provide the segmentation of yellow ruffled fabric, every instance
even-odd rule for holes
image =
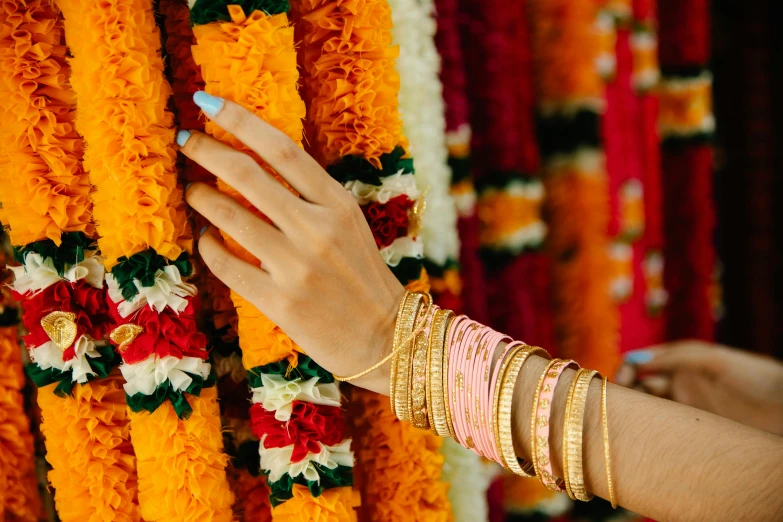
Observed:
[[[293,488],[293,497],[272,510],[275,522],[357,522],[356,508],[362,503],[358,492],[349,487],[335,488],[326,490],[318,497],[312,496],[307,487],[296,484]],[[418,520],[413,517],[406,520]]]
[[[357,458],[360,464],[357,468],[357,483],[362,484],[362,518],[370,521],[385,522],[407,522],[413,520],[427,522],[445,522],[453,520],[448,495],[448,485],[440,480],[444,457],[439,451],[443,441],[430,432],[413,428],[410,424],[400,422],[390,409],[388,398],[365,390],[353,389],[353,395],[357,413],[361,410],[361,415],[355,420],[357,433],[354,438],[354,446]]]
[[[59,518],[64,522],[119,522],[140,521],[140,515],[137,500],[137,481],[134,456],[129,437],[129,419],[121,377],[117,371],[105,379],[76,386],[71,397],[61,398],[54,394],[55,383],[38,389],[38,401],[42,414],[41,430],[46,440],[47,459],[53,468],[49,473],[49,479],[55,491],[55,500]]]
[[[236,102],[285,133],[299,145],[302,141],[302,120],[305,114],[305,106],[297,91],[298,76],[293,28],[284,14],[270,16],[258,10],[247,16],[239,5],[229,5],[228,9],[232,21],[195,26],[194,31],[197,43],[193,48],[193,60],[199,65],[209,93]],[[233,291],[231,295],[237,311],[239,340],[243,353],[243,365],[248,369],[288,358],[294,366],[301,349],[281,330],[256,308]],[[251,155],[264,167],[264,162],[232,135],[209,120],[205,130],[217,139]],[[228,247],[246,261],[257,264],[257,260],[230,237],[226,237]],[[218,187],[258,214],[256,210],[230,186],[219,182]]]
[[[66,36],[73,58],[71,83],[77,95],[78,107],[76,126],[86,143],[84,167],[97,191],[93,194],[94,214],[100,236],[99,245],[109,269],[122,256],[129,256],[149,248],[172,260],[192,248],[192,239],[176,174],[173,115],[166,108],[171,89],[164,77],[164,67],[160,52],[160,35],[155,22],[151,0],[62,0],[57,3],[65,15]]]
[[[307,74],[305,80],[309,105],[308,119],[315,132],[314,150],[317,158],[324,164],[330,165],[349,155],[360,155],[380,169],[380,155],[392,152],[397,145],[407,149],[407,143],[402,134],[402,123],[398,109],[399,76],[395,68],[395,61],[399,53],[398,47],[392,45],[392,25],[391,10],[386,0],[365,0],[361,2],[350,0],[300,0],[292,3],[301,20],[304,48],[303,64]]]
[[[151,414],[146,412],[130,413],[133,446],[136,453],[139,479],[139,499],[143,519],[148,522],[159,521],[184,522],[231,521],[233,497],[229,487],[225,469],[228,458],[222,451],[223,447],[216,387],[203,389],[199,397],[187,396],[193,412],[187,421],[180,421],[170,403],[166,402]]]
[[[35,459],[33,439],[30,429],[30,420],[25,413],[22,391],[25,385],[17,327],[0,327],[0,407],[0,520],[13,520],[23,522],[37,522],[42,513],[42,508],[35,469]],[[0,312],[3,306],[2,296],[0,296]],[[0,270],[6,268],[0,264]]]
[[[21,0],[4,3],[0,9],[0,156],[0,183],[4,189],[0,195],[2,221],[10,226],[10,235],[13,245],[22,245],[49,238],[59,245],[62,232],[83,232],[92,238],[95,230],[91,220],[90,184],[81,166],[83,144],[74,127],[75,114],[75,96],[66,86],[70,72],[66,59],[63,25],[51,0]]]

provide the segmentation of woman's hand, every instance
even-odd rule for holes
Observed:
[[[242,260],[228,251],[215,227],[210,227],[199,237],[198,248],[204,262],[219,279],[255,306],[281,328],[318,363],[335,374],[346,376],[368,368],[391,350],[396,310],[404,290],[382,259],[361,210],[348,192],[322,169],[319,164],[284,134],[235,103],[211,97],[212,111],[202,105],[213,121],[241,141],[264,160],[302,196],[297,198],[256,163],[254,159],[202,133],[181,131],[177,139],[183,153],[232,187],[272,221],[271,226],[230,197],[203,183],[193,183],[186,191],[187,202],[215,226],[230,236],[262,262],[260,268]],[[356,381],[360,386],[388,394],[388,367]]]
[[[634,363],[623,366],[617,374],[617,384],[635,387],[649,393],[720,415],[752,427],[783,435],[783,364],[773,359],[722,346],[696,341],[681,341],[664,346],[630,353],[627,360]]]

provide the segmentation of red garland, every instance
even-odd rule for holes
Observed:
[[[378,249],[391,245],[395,239],[408,235],[409,219],[408,211],[415,205],[406,195],[401,195],[391,199],[385,204],[377,202],[370,203],[362,207],[362,211],[372,231]]]
[[[31,348],[39,346],[51,340],[41,325],[41,319],[50,313],[56,311],[72,312],[76,314],[77,338],[82,335],[88,335],[94,339],[100,339],[107,334],[111,326],[111,318],[106,312],[105,292],[101,289],[94,288],[83,280],[75,283],[60,281],[33,295],[29,294],[23,296],[15,292],[15,298],[21,302],[24,310],[23,319],[24,326],[29,332],[24,339],[26,345]],[[75,357],[74,346],[63,352],[63,359],[67,361]]]
[[[466,97],[466,79],[458,23],[458,0],[436,0],[437,24],[437,31],[435,37],[435,42],[441,58],[441,66],[440,77],[443,88],[443,95],[445,106],[446,127],[447,131],[454,131],[469,121],[468,108],[468,101]]]
[[[124,362],[130,364],[142,361],[154,353],[158,357],[172,356],[178,358],[186,356],[196,357],[204,360],[208,357],[206,336],[197,329],[195,314],[198,298],[191,297],[185,310],[179,314],[167,307],[161,314],[146,305],[133,314],[126,318],[122,318],[118,311],[118,304],[112,303],[110,309],[117,326],[130,323],[142,326],[144,330],[121,354]]]
[[[709,0],[659,0],[659,59],[664,69],[668,67],[706,67],[710,57],[710,33]]]
[[[251,420],[253,432],[263,443],[265,448],[278,448],[294,445],[291,462],[296,463],[301,461],[310,453],[320,453],[321,445],[332,446],[339,444],[343,439],[342,428],[344,424],[343,413],[339,407],[333,406],[318,405],[303,401],[294,401],[292,405],[292,411],[290,419],[285,422],[278,421],[275,417],[275,412],[265,410],[261,404],[253,404],[250,409]]]

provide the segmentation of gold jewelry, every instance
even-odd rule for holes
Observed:
[[[565,478],[566,490],[572,499],[586,502],[592,499],[593,495],[587,492],[585,488],[583,470],[583,428],[585,408],[589,386],[593,378],[599,373],[595,370],[579,369],[572,383],[566,408],[566,415],[564,425],[563,448],[563,471]]]
[[[503,362],[499,371],[498,379],[499,387],[497,383],[493,404],[495,415],[495,436],[500,452],[502,462],[508,470],[520,476],[531,478],[535,476],[533,465],[517,457],[514,449],[511,420],[512,405],[514,388],[520,370],[531,354],[540,355],[548,360],[551,356],[543,348],[520,345],[509,352]]]
[[[405,340],[395,360],[397,365],[395,401],[393,406],[397,416],[401,421],[410,422],[410,392],[409,385],[411,377],[411,358],[416,335],[413,331],[413,338]],[[411,298],[406,303],[402,321],[402,331],[406,334],[414,330],[414,325],[418,324],[422,319],[426,319],[426,314],[429,310],[432,301],[428,294],[412,293]],[[425,302],[425,307],[421,307],[422,302]]]
[[[390,404],[393,411],[395,403],[397,374],[398,370],[396,357],[399,353],[401,345],[400,340],[402,336],[402,320],[404,313],[406,304],[410,296],[410,292],[406,290],[400,302],[395,321],[395,329],[391,356],[392,354],[390,373]]]
[[[427,335],[423,331],[416,336],[414,348],[411,358],[411,373],[409,400],[410,416],[413,426],[419,429],[429,430],[430,426],[427,411],[429,407],[427,400],[427,385],[426,387],[428,369],[427,360],[428,352],[430,343]]]
[[[602,381],[602,400],[601,408],[602,422],[604,446],[606,471],[609,495],[611,504],[614,510],[617,508],[611,470],[611,461],[608,429],[607,406],[607,383],[608,379],[605,376]]]
[[[459,319],[452,313],[448,320],[446,328],[446,333],[444,338],[443,355],[443,368],[442,381],[443,385],[442,390],[443,399],[445,410],[446,425],[449,435],[456,440],[456,435],[454,429],[449,398],[450,391],[449,386],[449,366],[450,346],[446,346],[446,343],[449,337],[449,333],[454,326],[455,322]]]
[[[44,331],[54,344],[64,352],[75,342],[77,335],[78,328],[76,322],[76,314],[71,312],[61,311],[55,311],[48,314],[41,319],[40,323]]]
[[[446,338],[450,321],[455,314],[448,310],[438,310],[433,320],[432,334],[430,338],[428,354],[427,391],[428,414],[431,429],[436,434],[443,437],[449,437],[450,433],[447,426],[446,407],[443,376],[444,366],[444,355]]]
[[[539,464],[539,458],[538,453],[540,448],[537,442],[536,434],[537,428],[537,408],[543,385],[545,379],[550,370],[555,364],[565,362],[561,359],[552,359],[545,368],[540,377],[537,383],[532,404],[531,423],[531,462],[533,465],[535,475],[539,477],[539,479],[543,485],[548,487],[544,482]],[[544,465],[547,465],[545,461]]]

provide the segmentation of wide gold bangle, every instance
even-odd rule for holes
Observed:
[[[602,381],[601,413],[602,419],[602,426],[604,446],[606,472],[610,503],[615,510],[617,506],[611,470],[611,460],[608,428],[607,405],[607,379],[605,376]]]
[[[427,400],[427,386],[426,388],[428,368],[427,360],[429,345],[429,339],[426,330],[416,334],[413,351],[411,357],[411,364],[409,387],[409,416],[414,427],[420,429],[428,430],[430,426],[427,410],[429,406]]]
[[[396,413],[395,403],[396,393],[396,383],[398,368],[398,363],[399,346],[402,339],[402,325],[406,303],[410,297],[410,292],[406,290],[400,302],[395,322],[395,329],[392,350],[393,357],[391,362],[390,373],[390,402],[392,410]]]
[[[598,372],[594,370],[580,369],[572,382],[566,407],[566,414],[564,423],[563,446],[563,472],[565,480],[566,490],[572,499],[586,502],[592,499],[593,495],[587,492],[585,487],[583,469],[583,428],[585,408],[589,387],[593,378]]]
[[[531,354],[539,355],[547,359],[552,358],[543,348],[521,345],[509,352],[501,365],[498,376],[498,382],[493,403],[495,418],[495,436],[500,452],[502,462],[508,470],[520,476],[531,478],[535,476],[532,464],[517,457],[514,449],[513,438],[513,428],[511,423],[513,395],[517,378],[520,370]]]
[[[410,422],[409,395],[410,369],[410,361],[412,353],[412,348],[415,343],[415,338],[403,342],[412,334],[420,316],[423,312],[422,304],[427,298],[423,294],[412,293],[406,303],[402,319],[402,334],[405,338],[400,347],[400,351],[396,358],[395,391],[393,407],[396,415],[401,421]]]
[[[443,350],[443,397],[445,408],[446,423],[449,434],[452,438],[456,439],[451,411],[450,400],[450,394],[453,390],[449,389],[449,366],[450,348],[447,344],[449,336],[449,332],[455,327],[455,323],[462,320],[453,315],[448,319]]]
[[[430,426],[433,432],[442,437],[449,437],[450,433],[447,426],[446,407],[443,383],[444,359],[445,343],[449,325],[454,313],[448,310],[438,310],[435,315],[428,350],[427,394],[428,412]]]

